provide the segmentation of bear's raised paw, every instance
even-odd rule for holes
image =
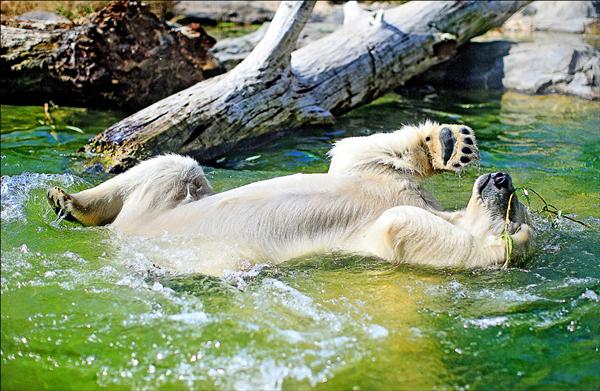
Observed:
[[[468,164],[479,160],[479,151],[476,142],[473,130],[467,126],[451,124],[443,124],[433,128],[425,139],[430,151],[434,169],[441,170],[459,171]]]

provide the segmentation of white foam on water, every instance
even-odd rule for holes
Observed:
[[[576,277],[567,277],[559,284],[554,287],[554,289],[559,289],[573,287],[585,286],[594,285],[600,283],[600,279],[589,277],[578,278]]]
[[[225,270],[224,272],[223,279],[228,282],[235,285],[239,289],[244,289],[248,287],[249,281],[253,278],[257,276],[266,268],[271,265],[265,264],[261,264],[253,265],[249,262],[241,261],[240,266],[241,270]]]
[[[384,327],[376,324],[372,324],[365,327],[365,331],[373,338],[384,338],[388,336],[389,334],[388,330]]]
[[[586,289],[586,291],[585,292],[581,294],[580,298],[589,300],[594,302],[598,302],[599,300],[599,295],[594,291],[590,289]]]
[[[464,322],[464,327],[473,326],[482,329],[486,329],[490,327],[508,326],[509,318],[506,316],[498,316],[496,317],[483,318],[475,319],[469,319]]]
[[[521,292],[514,290],[496,290],[484,289],[476,293],[475,292],[475,297],[482,298],[488,298],[496,300],[505,303],[521,303],[528,302],[545,301],[549,301],[549,299],[533,294],[526,292]]]
[[[197,351],[182,353],[176,345],[169,346],[168,342],[158,343],[153,351],[145,352],[143,356],[136,357],[136,366],[121,368],[106,367],[98,375],[98,384],[102,386],[123,385],[123,372],[132,373],[134,389],[154,389],[170,383],[176,378],[190,389],[209,388],[244,390],[266,389],[279,390],[296,382],[313,386],[326,381],[343,368],[348,368],[370,354],[369,341],[381,342],[390,333],[382,326],[368,322],[368,316],[351,316],[342,308],[330,309],[308,295],[282,281],[266,277],[250,285],[236,296],[240,301],[239,306],[253,309],[250,313],[237,317],[234,310],[229,310],[224,313],[207,314],[203,311],[183,311],[178,314],[166,315],[161,311],[131,316],[124,322],[124,326],[150,325],[168,321],[181,322],[194,327],[225,321],[236,323],[237,332],[266,334],[269,343],[251,343],[239,345],[226,337],[197,344]],[[168,365],[156,365],[158,360],[171,363]],[[157,284],[149,284],[146,288],[151,290]],[[190,300],[189,296],[183,295],[182,300]],[[169,294],[174,297],[182,295]]]
[[[52,186],[56,186],[69,187],[78,182],[83,182],[82,179],[70,174],[53,174],[23,173],[23,174],[12,176],[2,176],[0,189],[1,203],[1,207],[0,218],[3,223],[18,221],[27,221],[25,213],[25,205],[29,198],[32,191],[40,188],[46,189]]]
[[[209,316],[205,313],[200,311],[194,311],[194,312],[169,315],[168,318],[171,320],[179,321],[185,323],[194,325],[198,325],[210,322]]]
[[[166,235],[156,238],[148,238],[125,235],[114,230],[111,236],[111,245],[118,249],[116,256],[117,261],[133,269],[142,272],[152,268],[153,274],[162,274],[169,273],[182,274],[201,273],[201,274],[221,277],[232,270],[247,270],[246,262],[238,259],[233,255],[239,252],[233,247],[226,247],[221,244],[207,238],[191,235],[170,236]]]

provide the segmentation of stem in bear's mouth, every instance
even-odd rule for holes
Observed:
[[[504,241],[505,247],[505,261],[500,269],[506,269],[510,262],[512,256],[513,244],[513,240],[509,232],[510,214],[512,199],[518,190],[522,190],[524,196],[527,201],[528,205],[530,205],[530,201],[529,192],[531,192],[537,196],[544,204],[544,205],[540,212],[545,212],[550,219],[550,215],[556,216],[556,219],[563,217],[571,221],[579,224],[587,228],[591,228],[588,224],[564,214],[563,211],[557,208],[553,205],[546,202],[544,198],[537,192],[531,188],[524,187],[520,188],[516,188],[510,195],[508,202],[507,210],[505,218],[505,225],[500,237]]]
[[[510,218],[510,213],[512,200],[515,193],[516,193],[516,188],[510,195],[509,197],[506,215],[505,218],[505,225],[502,233],[500,238],[504,241],[505,249],[505,261],[501,268],[502,269],[506,269],[510,262],[512,254],[513,246],[513,240],[510,234],[508,229],[510,221],[509,216]]]

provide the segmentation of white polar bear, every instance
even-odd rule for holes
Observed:
[[[298,174],[261,181],[217,194],[213,192],[200,167],[193,159],[176,155],[165,155],[148,160],[94,188],[70,195],[58,188],[49,189],[48,200],[56,212],[85,225],[109,224],[125,233],[153,237],[165,235],[195,235],[223,249],[221,262],[229,266],[240,260],[273,264],[314,253],[343,252],[378,256],[391,262],[464,267],[503,265],[506,257],[505,244],[500,237],[505,225],[505,216],[510,195],[514,191],[509,174],[499,173],[483,175],[476,181],[467,209],[447,213],[420,185],[423,179],[445,170],[456,171],[480,157],[473,132],[468,126],[427,123],[416,126],[406,126],[395,132],[339,140],[330,153],[332,160],[327,174]],[[514,245],[513,256],[527,253],[532,234],[524,207],[513,196],[509,229]]]

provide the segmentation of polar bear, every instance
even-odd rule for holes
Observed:
[[[150,237],[169,235],[195,235],[224,249],[222,256],[223,264],[234,265],[236,261],[273,264],[315,253],[340,252],[377,256],[391,262],[460,267],[497,267],[505,262],[505,242],[500,238],[505,226],[505,217],[510,196],[514,191],[510,176],[504,173],[485,174],[476,180],[467,209],[453,212],[443,211],[437,201],[422,188],[422,180],[442,171],[457,171],[479,158],[474,132],[467,126],[427,122],[416,126],[406,126],[398,131],[344,139],[336,143],[330,152],[331,161],[329,172],[322,174],[297,174],[261,181],[215,194],[200,167],[192,158],[175,155],[165,155],[148,160],[94,188],[70,195],[58,187],[48,190],[48,200],[57,213],[88,226],[109,224],[125,233]],[[526,255],[532,235],[525,209],[513,195],[511,207],[509,230],[514,244],[513,255]]]

